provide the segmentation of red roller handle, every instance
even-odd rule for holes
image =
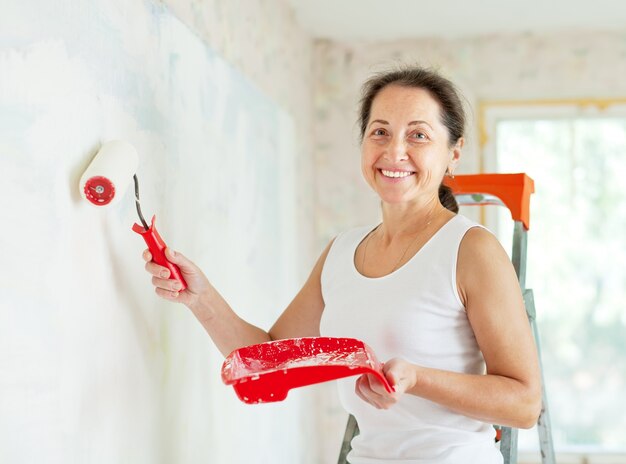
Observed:
[[[141,235],[144,239],[152,256],[152,260],[159,265],[166,267],[170,270],[170,279],[176,280],[182,284],[180,291],[187,289],[187,285],[178,266],[168,261],[165,255],[165,251],[166,245],[156,229],[155,224],[155,215],[152,218],[150,227],[146,230],[143,226],[135,223],[132,228],[133,231]]]

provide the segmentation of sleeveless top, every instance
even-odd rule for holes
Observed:
[[[456,269],[459,246],[468,229],[480,225],[461,215],[456,215],[440,228],[433,236],[408,262],[388,275],[377,278],[365,277],[356,270],[354,259],[356,248],[374,227],[355,228],[339,234],[331,246],[321,274],[322,293],[325,304],[320,327],[322,336],[358,338],[371,347],[379,360],[385,362],[396,356],[421,366],[471,374],[485,374],[485,364],[457,290]],[[361,433],[353,439],[348,461],[352,464],[427,464],[500,464],[504,459],[494,443],[495,431],[491,425],[452,411],[438,404],[411,394],[402,394],[398,403],[386,410],[378,410],[358,397],[354,391],[356,376],[338,380],[339,396],[344,408],[356,418]]]

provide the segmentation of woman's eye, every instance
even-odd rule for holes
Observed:
[[[414,138],[422,140],[427,138],[426,134],[420,132],[416,132],[411,134],[411,137]]]
[[[374,129],[373,135],[379,136],[381,135],[385,135],[385,131],[382,129],[376,129],[375,131]]]

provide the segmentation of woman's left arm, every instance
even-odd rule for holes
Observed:
[[[378,408],[388,408],[396,402],[400,393],[414,394],[442,405],[462,414],[490,423],[521,428],[529,428],[536,424],[541,407],[541,389],[538,357],[515,271],[504,249],[491,233],[481,228],[472,228],[466,234],[460,245],[457,267],[457,284],[460,296],[466,308],[468,318],[486,363],[487,375],[472,375],[416,366],[396,357],[384,365],[385,374],[390,382],[395,385],[396,393],[389,395],[373,376],[363,376],[357,380],[356,391],[358,395]]]

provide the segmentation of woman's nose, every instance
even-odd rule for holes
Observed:
[[[385,158],[393,162],[402,161],[408,159],[407,147],[403,138],[399,137],[393,137],[390,141],[385,154]]]

